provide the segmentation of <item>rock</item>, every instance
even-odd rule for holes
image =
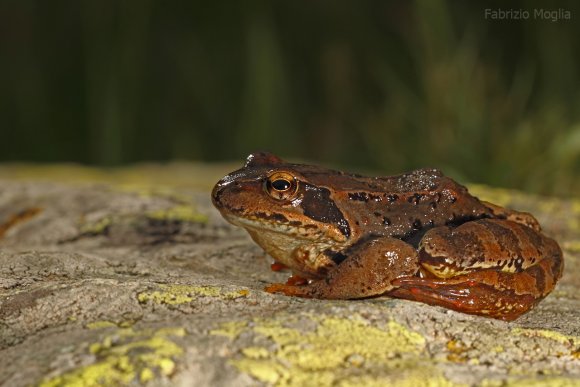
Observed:
[[[166,166],[146,165],[110,171],[70,166],[4,166],[0,168],[0,385],[13,386],[109,385],[116,384],[223,386],[270,385],[281,386],[324,385],[401,385],[426,386],[527,384],[580,385],[580,220],[580,199],[543,198],[522,193],[473,185],[469,189],[480,198],[535,214],[548,234],[560,241],[567,262],[564,275],[556,290],[533,311],[510,323],[455,312],[418,303],[382,297],[355,301],[308,300],[264,293],[265,284],[285,281],[287,274],[269,271],[270,259],[241,230],[227,224],[211,206],[209,195],[212,183],[234,167],[172,164]]]

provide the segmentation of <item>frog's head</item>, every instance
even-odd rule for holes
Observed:
[[[326,249],[347,245],[351,231],[347,221],[333,200],[331,190],[327,187],[316,184],[316,177],[330,171],[317,167],[287,163],[273,154],[261,152],[249,155],[244,167],[227,175],[216,184],[212,192],[212,200],[214,205],[229,222],[245,228],[259,245],[277,260],[295,269],[303,274],[316,271],[315,262],[310,262]],[[296,255],[308,255],[299,259]]]

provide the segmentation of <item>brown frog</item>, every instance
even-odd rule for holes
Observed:
[[[365,177],[315,166],[287,163],[270,153],[254,153],[249,156],[244,167],[231,173],[218,182],[212,192],[213,203],[228,221],[246,229],[256,243],[277,261],[305,280],[270,285],[265,290],[294,296],[329,299],[355,299],[382,295],[418,301],[467,313],[487,316],[505,320],[513,320],[533,307],[552,291],[563,270],[562,252],[555,241],[541,233],[539,224],[532,215],[503,208],[480,200],[469,194],[466,188],[434,169],[423,169],[400,175],[385,177]]]

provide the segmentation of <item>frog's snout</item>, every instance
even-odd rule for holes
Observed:
[[[241,199],[239,196],[242,190],[238,181],[232,179],[230,175],[228,175],[217,182],[212,191],[211,195],[213,204],[219,209],[223,209],[225,207],[230,208],[237,202]]]
[[[221,202],[222,196],[227,186],[227,184],[225,184],[224,179],[222,179],[216,183],[211,193],[212,203],[213,203],[215,207],[219,208],[223,207],[222,200]]]
[[[218,185],[219,183],[213,187],[211,194],[212,203],[217,207],[219,203],[220,190]]]

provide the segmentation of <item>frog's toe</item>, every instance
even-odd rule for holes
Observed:
[[[312,297],[307,290],[306,286],[302,286],[287,284],[275,283],[269,285],[264,288],[265,291],[269,293],[280,293],[287,296],[308,297]]]
[[[293,275],[289,277],[286,283],[286,285],[296,286],[305,285],[309,283],[309,280],[306,278],[302,277],[298,275]]]
[[[284,264],[277,261],[275,261],[269,266],[271,266],[271,270],[276,272],[281,271],[288,269],[288,266]]]

